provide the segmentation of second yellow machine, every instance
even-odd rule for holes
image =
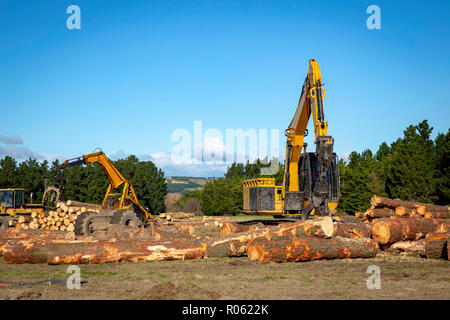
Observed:
[[[75,233],[78,235],[90,235],[96,230],[103,229],[110,224],[117,224],[135,226],[141,226],[153,216],[139,202],[131,182],[125,179],[121,173],[114,166],[104,153],[100,151],[64,161],[58,168],[58,176],[53,186],[47,188],[44,195],[43,204],[46,202],[46,198],[52,198],[52,203],[58,201],[64,185],[61,180],[60,174],[63,169],[74,166],[91,163],[98,163],[102,168],[109,180],[109,185],[102,204],[102,209],[99,213],[91,211],[87,211],[80,214],[75,223]],[[52,196],[56,193],[56,197]]]
[[[338,204],[339,194],[339,174],[336,154],[333,151],[334,139],[327,134],[328,123],[324,117],[323,99],[325,95],[319,66],[316,60],[310,59],[308,73],[304,82],[298,106],[289,126],[285,131],[285,136],[287,137],[284,176],[282,185],[275,185],[275,178],[260,178],[248,180],[243,183],[244,191],[244,213],[252,215],[267,215],[282,216],[301,215],[304,220],[312,213],[319,215],[331,215],[335,210]],[[311,114],[314,128],[316,152],[306,152],[306,144],[303,139],[308,133],[307,126]]]

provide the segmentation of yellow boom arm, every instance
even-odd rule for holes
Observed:
[[[296,111],[288,129],[284,130],[288,141],[286,151],[286,164],[283,186],[287,187],[289,191],[299,191],[298,168],[302,149],[304,145],[304,139],[309,119],[312,112],[313,118],[314,130],[316,139],[321,136],[327,136],[327,132],[328,122],[324,121],[323,102],[323,98],[325,95],[325,91],[322,86],[320,68],[318,64],[314,59],[310,59],[308,73],[302,88],[302,92],[300,98]],[[289,183],[287,185],[287,179]]]

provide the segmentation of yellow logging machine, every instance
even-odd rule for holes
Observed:
[[[57,203],[64,186],[62,182],[61,175],[62,170],[66,168],[89,163],[98,163],[102,168],[108,178],[109,184],[102,205],[100,212],[87,211],[80,214],[75,223],[75,233],[79,235],[87,235],[91,234],[96,230],[104,229],[108,224],[118,224],[136,226],[141,226],[153,216],[140,204],[130,181],[126,180],[118,170],[114,166],[102,151],[84,155],[77,158],[66,160],[59,166],[56,180],[53,186],[47,188],[44,195],[43,203],[47,203],[45,199],[51,198],[51,202]],[[55,191],[57,193],[56,197],[52,197]]]
[[[308,73],[304,82],[298,106],[289,126],[285,131],[285,136],[287,137],[284,176],[282,185],[275,185],[275,178],[260,178],[244,181],[244,213],[251,215],[297,216],[301,215],[303,219],[307,219],[310,214],[321,215],[331,215],[335,210],[338,204],[339,194],[339,174],[336,154],[333,151],[334,139],[327,134],[328,123],[324,117],[323,99],[325,95],[319,66],[316,60],[310,59]],[[314,128],[316,152],[306,152],[307,144],[303,141],[308,132],[307,127],[311,114]]]

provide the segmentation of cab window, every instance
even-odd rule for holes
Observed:
[[[1,192],[0,193],[0,203],[4,205],[7,208],[13,208],[13,191],[3,191]]]
[[[15,207],[17,208],[23,205],[23,200],[24,192],[22,191],[16,191],[15,194]]]

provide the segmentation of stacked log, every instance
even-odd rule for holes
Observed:
[[[400,200],[396,199],[391,199],[374,195],[371,199],[371,208],[389,208],[395,210],[396,215],[400,215],[401,216],[406,215],[410,215],[415,212],[417,215],[424,216],[426,212],[440,212],[448,214],[450,211],[450,206],[442,206],[417,202]]]
[[[62,231],[73,232],[75,221],[80,214],[89,210],[89,211],[100,212],[102,206],[69,200],[66,202],[58,202],[56,206],[56,210],[52,210],[48,212],[33,212],[30,214],[19,215],[15,222],[11,222],[11,227],[18,229],[30,230],[42,229],[56,231]]]
[[[366,216],[373,218],[380,218],[394,216],[395,214],[394,210],[389,208],[371,208],[366,211],[367,212]]]
[[[391,244],[398,241],[411,240],[418,240],[424,237],[428,233],[436,232],[440,228],[442,228],[442,224],[438,220],[421,218],[411,219],[398,217],[394,217],[373,223],[372,230],[372,237],[380,244]]]
[[[343,222],[339,222],[334,224],[335,228],[335,235],[340,237],[349,238],[370,238],[371,236],[373,223],[361,223]]]
[[[430,204],[386,198],[374,195],[371,199],[371,207],[365,212],[356,212],[355,216],[369,222],[371,221],[375,221],[380,218],[396,216],[411,218],[418,218],[423,217],[431,219],[441,218],[442,219],[450,219],[450,206],[441,206]]]

